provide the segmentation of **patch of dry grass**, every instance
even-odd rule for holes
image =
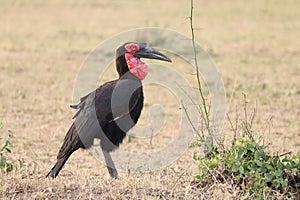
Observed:
[[[190,36],[189,23],[186,18],[189,14],[189,1],[146,1],[142,2],[130,1],[97,1],[81,2],[76,0],[65,2],[55,0],[50,2],[35,1],[0,1],[0,116],[3,120],[1,138],[7,134],[7,130],[11,130],[17,138],[14,149],[15,158],[24,158],[26,166],[20,171],[6,175],[0,174],[1,183],[0,192],[1,198],[45,198],[58,199],[63,197],[71,199],[124,199],[128,198],[145,199],[202,199],[230,199],[237,196],[237,191],[229,184],[221,184],[208,188],[193,189],[190,176],[197,171],[197,166],[192,160],[192,150],[188,151],[181,159],[164,170],[159,172],[136,174],[122,172],[119,180],[111,180],[104,165],[98,162],[85,151],[77,151],[71,158],[56,181],[43,178],[55,161],[56,153],[71,122],[72,113],[68,107],[71,102],[74,81],[80,65],[89,51],[106,38],[125,30],[148,26],[155,26],[173,29]],[[299,118],[300,110],[300,58],[299,53],[300,45],[299,0],[278,1],[262,1],[256,0],[249,3],[234,1],[195,1],[195,27],[200,29],[196,33],[196,38],[211,54],[222,74],[227,92],[228,113],[235,113],[235,107],[242,108],[242,92],[246,92],[250,100],[249,107],[257,100],[258,110],[254,130],[264,135],[271,151],[295,151],[300,145],[300,122]],[[228,138],[232,137],[229,124],[225,125],[224,135]],[[146,101],[151,101],[151,90],[145,93]],[[33,174],[33,162],[37,163],[37,171]],[[270,132],[267,125],[271,117]]]

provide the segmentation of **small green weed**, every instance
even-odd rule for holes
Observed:
[[[131,141],[137,137],[133,134],[128,134],[128,143],[133,142]]]
[[[286,195],[291,196],[300,189],[300,152],[298,152],[292,156],[282,156],[277,154],[271,155],[266,151],[266,146],[262,145],[248,137],[242,133],[240,138],[231,146],[225,150],[217,148],[214,149],[214,152],[199,158],[195,152],[194,159],[199,162],[199,174],[194,177],[195,180],[207,184],[217,182],[230,182],[235,184],[235,186],[241,189],[241,196],[253,199],[263,199],[278,192]]]
[[[280,155],[276,153],[272,155],[267,151],[267,147],[263,144],[261,138],[255,139],[253,135],[252,124],[255,114],[255,110],[248,118],[246,96],[244,95],[245,99],[244,110],[245,119],[242,123],[242,130],[238,138],[236,135],[237,129],[234,129],[231,120],[228,118],[231,124],[235,134],[232,144],[227,147],[226,148],[222,142],[212,148],[211,152],[200,157],[196,151],[194,154],[194,159],[199,162],[199,174],[194,176],[194,180],[201,185],[221,182],[225,182],[233,184],[235,188],[240,190],[240,197],[244,199],[271,199],[278,194],[288,197],[295,197],[300,188],[300,152],[298,151],[295,155],[291,156],[291,151]],[[197,144],[201,147],[201,140],[199,140]]]
[[[12,152],[14,135],[13,134],[10,130],[9,133],[7,140],[6,138],[0,148],[0,167],[1,173],[8,173],[14,170],[16,170],[22,167],[23,165],[23,160],[21,159],[15,159],[11,157]]]

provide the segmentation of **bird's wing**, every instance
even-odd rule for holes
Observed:
[[[68,132],[61,147],[57,157],[59,159],[71,153],[81,147],[89,148],[93,143],[93,139],[99,135],[104,127],[118,119],[128,115],[131,110],[133,110],[137,103],[141,93],[137,92],[140,88],[142,83],[137,83],[130,80],[120,80],[108,82],[101,86],[96,90],[81,98],[80,103],[76,105],[72,105],[71,108],[79,109],[74,116],[75,120]]]
[[[139,100],[142,95],[142,86],[140,81],[133,80],[129,79],[122,79],[114,82],[113,89],[109,91],[109,95],[105,92],[101,90],[97,91],[96,96],[96,102],[95,102],[98,120],[102,127],[106,126],[108,122],[114,121],[124,116],[129,114],[136,106]]]
[[[86,147],[90,146],[91,141],[91,137],[86,137],[90,135],[91,135],[92,137],[93,133],[97,132],[98,127],[97,126],[97,119],[95,113],[93,116],[94,111],[93,110],[95,103],[95,91],[93,91],[81,99],[80,103],[76,105],[72,105],[71,107],[77,109],[79,109],[73,118],[75,118],[75,119],[72,125],[68,131],[64,139],[64,141],[61,147],[57,156],[57,159],[64,158],[62,157],[68,156],[74,151],[81,147]],[[86,136],[82,134],[84,131],[88,133],[90,133]]]

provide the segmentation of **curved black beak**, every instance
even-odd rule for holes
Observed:
[[[135,58],[136,57],[143,58],[154,59],[170,62],[172,62],[171,59],[170,59],[163,54],[153,48],[149,47],[146,47],[134,53]]]

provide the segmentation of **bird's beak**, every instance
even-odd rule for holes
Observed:
[[[147,48],[144,48],[134,53],[135,58],[136,57],[143,58],[154,59],[170,62],[172,62],[171,59],[170,59],[163,54],[156,50],[150,47],[145,47]]]

